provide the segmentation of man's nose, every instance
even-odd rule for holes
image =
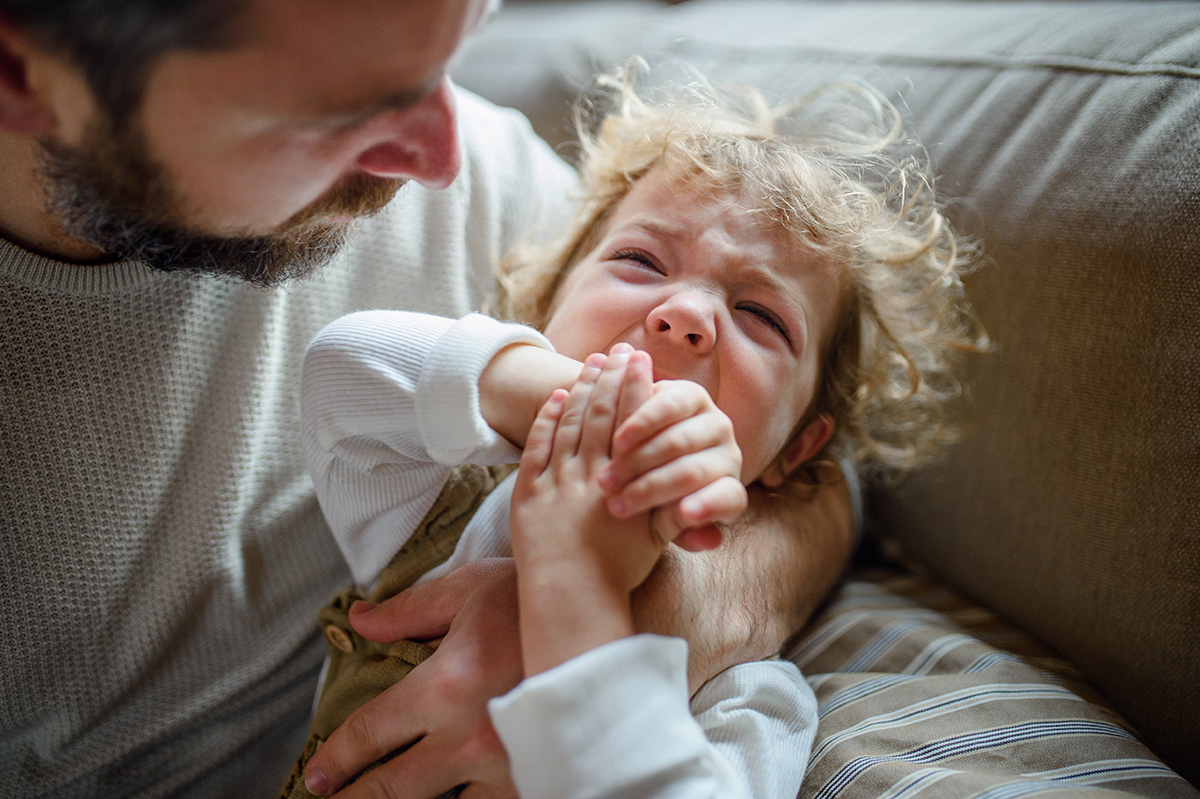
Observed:
[[[417,104],[385,113],[376,122],[378,132],[375,139],[357,158],[356,163],[359,169],[368,174],[388,179],[411,178],[429,189],[443,189],[451,183],[461,167],[462,158],[457,135],[454,99],[449,79],[444,77],[435,90],[423,97]]]
[[[713,348],[716,338],[715,298],[698,291],[675,293],[653,309],[647,319],[648,332],[652,336],[665,336],[673,343],[686,346],[698,354],[708,353]]]

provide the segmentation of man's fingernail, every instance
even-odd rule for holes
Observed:
[[[610,351],[611,354],[618,354],[629,353],[633,351],[633,347],[629,344],[625,342],[620,342],[613,346]]]
[[[619,517],[624,515],[626,511],[627,505],[626,501],[622,498],[618,497],[614,497],[609,500],[609,508],[611,513]]]
[[[323,773],[318,769],[314,768],[308,768],[305,774],[305,785],[309,792],[321,796],[326,795],[329,791],[329,784],[327,779]]]
[[[354,614],[366,613],[372,610],[376,607],[376,603],[363,600],[353,602],[350,608],[350,612]]]

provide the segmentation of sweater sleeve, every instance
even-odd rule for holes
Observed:
[[[370,584],[412,533],[432,505],[453,468],[464,461],[488,465],[518,461],[521,452],[492,430],[481,415],[478,392],[479,376],[497,352],[515,342],[551,346],[536,330],[473,314],[456,321],[430,315],[396,311],[366,311],[337,319],[318,334],[306,353],[301,382],[301,421],[305,456],[323,512],[358,584]]]
[[[509,755],[518,792],[525,799],[597,799],[794,798],[799,790],[816,727],[816,700],[797,668],[789,662],[766,661],[734,667],[703,686],[689,707],[687,683],[687,644],[681,639],[644,634],[620,640],[592,650],[543,673],[527,678],[511,692],[488,703],[490,715]]]

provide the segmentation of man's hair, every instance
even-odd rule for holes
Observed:
[[[217,49],[231,42],[231,21],[245,0],[0,0],[0,14],[31,32],[42,46],[60,53],[81,70],[100,103],[118,126],[124,124],[138,108],[147,78],[156,60],[169,51],[181,49]]]
[[[918,148],[904,136],[899,111],[875,90],[856,84],[835,84],[785,106],[771,106],[760,91],[747,87],[718,91],[690,70],[688,80],[647,90],[635,87],[640,61],[600,78],[598,96],[580,106],[582,207],[563,237],[542,247],[522,246],[501,267],[500,313],[542,328],[548,321],[555,295],[571,268],[598,243],[607,220],[635,183],[653,169],[690,191],[739,191],[757,212],[797,238],[805,255],[834,266],[843,274],[835,330],[823,343],[816,397],[795,432],[825,413],[835,422],[835,433],[823,457],[850,457],[862,470],[896,475],[929,459],[955,436],[945,416],[945,403],[960,391],[954,371],[958,353],[986,348],[986,339],[964,298],[961,275],[976,259],[975,251],[952,231],[935,200],[930,173]],[[801,470],[800,481],[818,480],[817,470]]]

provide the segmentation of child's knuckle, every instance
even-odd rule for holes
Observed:
[[[679,466],[678,473],[679,482],[684,485],[691,486],[699,485],[705,481],[707,476],[706,470],[702,464],[693,459],[683,461]]]

